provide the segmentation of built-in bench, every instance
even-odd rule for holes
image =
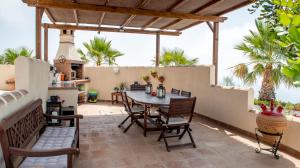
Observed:
[[[0,124],[0,138],[3,155],[5,162],[7,168],[20,167],[20,168],[39,167],[71,168],[74,154],[79,154],[79,119],[83,118],[83,115],[63,116],[52,116],[43,113],[42,100],[38,99],[9,116],[3,119]],[[65,120],[76,119],[76,127],[68,127],[48,126],[46,121],[50,119],[56,119]]]

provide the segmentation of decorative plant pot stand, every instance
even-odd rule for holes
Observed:
[[[276,159],[279,159],[280,156],[277,153],[279,147],[283,134],[284,133],[270,133],[262,131],[257,128],[256,127],[255,132],[256,138],[259,148],[256,148],[255,151],[256,153],[260,153],[263,150],[267,151],[272,153]],[[276,140],[274,140],[274,143],[271,148],[262,148],[260,144],[260,141],[259,134],[264,135],[271,136],[276,138]]]

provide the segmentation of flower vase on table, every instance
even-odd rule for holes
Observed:
[[[150,81],[150,77],[147,75],[142,77],[144,78],[143,79],[147,84],[145,87],[145,93],[147,94],[151,94],[152,90],[152,85]]]
[[[149,82],[148,82],[145,88],[145,93],[147,94],[151,94],[152,92],[152,84]]]
[[[159,86],[157,88],[157,97],[160,98],[164,98],[166,94],[166,90],[164,86],[162,85],[164,84],[159,84]]]
[[[160,83],[158,87],[157,88],[157,97],[160,98],[164,98],[166,94],[166,90],[164,86],[163,87],[163,83],[165,80],[164,76],[159,76],[158,79]]]

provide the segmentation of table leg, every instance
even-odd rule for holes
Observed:
[[[114,104],[113,93],[111,95],[112,104]]]
[[[116,102],[118,105],[118,96],[120,95],[116,94]]]
[[[147,130],[147,120],[148,108],[146,103],[144,106],[144,135],[146,138]]]

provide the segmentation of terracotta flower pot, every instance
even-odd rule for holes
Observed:
[[[285,132],[284,131],[287,129],[287,120],[285,116],[283,115],[279,116],[265,115],[261,113],[259,113],[256,118],[256,122],[259,130],[269,133],[275,133],[273,134]],[[270,142],[274,142],[275,138],[274,136],[270,136],[266,135],[263,134],[263,139]]]
[[[8,90],[11,91],[15,90],[15,79],[13,78],[10,79],[9,78],[6,82]]]

